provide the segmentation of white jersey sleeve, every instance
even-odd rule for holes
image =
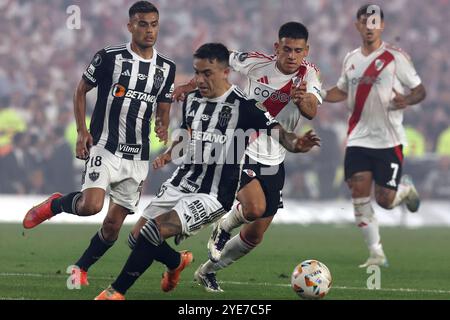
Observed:
[[[396,52],[394,56],[395,56],[396,68],[396,75],[399,80],[402,84],[410,89],[416,88],[417,86],[421,84],[421,79],[418,74],[411,60],[405,53],[401,52]]]
[[[304,80],[305,82],[306,80],[307,84],[306,92],[309,93],[313,94],[318,100],[319,104],[322,104],[322,98],[320,94],[320,93],[322,89],[322,84],[320,80],[320,72],[318,69],[314,68],[309,68],[309,69],[305,76],[304,75]]]
[[[346,65],[349,60],[350,59],[348,59],[351,53],[349,53],[345,56],[344,61],[342,67],[341,74],[338,80],[336,85],[338,89],[342,91],[347,93],[348,91],[348,80],[346,72],[347,67]]]
[[[247,52],[231,51],[229,59],[229,64],[233,70],[242,74],[248,76],[251,71],[255,65],[262,63],[266,63],[272,61],[273,57],[263,54],[256,52]]]

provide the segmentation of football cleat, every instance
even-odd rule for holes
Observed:
[[[223,292],[218,283],[216,278],[216,274],[214,273],[209,273],[205,274],[201,272],[203,265],[200,265],[198,269],[195,271],[194,275],[194,279],[198,284],[203,286],[207,292],[217,293],[219,292]]]
[[[63,197],[62,193],[53,193],[50,197],[41,203],[35,206],[28,211],[23,220],[23,227],[27,229],[33,228],[38,225],[54,216],[53,212],[51,210],[51,204],[52,200]]]
[[[217,262],[220,260],[221,254],[225,245],[229,241],[231,234],[220,227],[220,223],[223,218],[214,224],[214,228],[210,238],[207,245],[208,249],[208,253],[209,259],[213,262]]]
[[[97,296],[96,296],[94,300],[125,300],[125,296],[122,294],[118,292],[111,286],[108,287],[108,288],[104,290]]]
[[[414,185],[412,178],[408,175],[403,175],[401,179],[401,183],[407,186],[409,186],[410,189],[405,199],[405,203],[408,210],[413,213],[418,211],[418,210],[420,206],[420,198],[418,193]]]
[[[174,289],[178,285],[181,273],[188,265],[192,263],[193,259],[193,254],[189,251],[180,251],[180,265],[176,269],[172,270],[164,271],[161,282],[161,288],[163,292],[168,292]]]
[[[89,286],[88,277],[88,272],[82,269],[77,266],[74,266],[72,269],[72,273],[71,271],[73,281],[80,282],[78,283],[82,286]],[[78,277],[78,278],[76,281],[75,279]]]
[[[386,256],[383,254],[371,254],[370,256],[364,264],[359,265],[359,268],[366,268],[371,265],[376,265],[386,267],[390,266],[389,265]]]

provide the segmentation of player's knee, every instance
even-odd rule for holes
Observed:
[[[253,221],[263,216],[264,213],[266,209],[266,207],[265,203],[255,202],[250,202],[243,206],[243,212],[246,219],[250,221]]]
[[[379,206],[387,210],[392,209],[392,204],[394,199],[395,198],[387,195],[376,195],[376,201]]]
[[[93,202],[95,201],[87,201],[84,199],[81,201],[80,201],[78,209],[78,212],[82,212],[84,216],[85,215],[88,216],[97,214],[98,213],[102,210],[103,204],[104,203]]]
[[[117,239],[122,225],[122,221],[118,221],[115,219],[111,219],[113,218],[106,217],[104,221],[103,222],[102,228],[104,236],[108,241],[111,241]]]

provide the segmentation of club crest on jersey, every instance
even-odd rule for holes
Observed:
[[[91,63],[94,67],[95,67],[99,66],[102,62],[102,58],[100,54],[97,53],[94,57]]]
[[[101,173],[97,172],[93,171],[94,172],[89,173],[89,176],[90,180],[94,182],[99,178],[100,174]]]
[[[381,59],[376,59],[375,62],[375,67],[377,71],[380,71],[383,67],[385,65],[385,61]]]
[[[250,176],[248,177],[252,178],[256,177],[256,173],[253,170],[249,169],[245,169],[242,171],[248,175],[246,176]]]
[[[224,105],[221,111],[218,116],[219,120],[219,125],[222,127],[226,127],[228,124],[230,120],[232,115],[231,112],[231,107]]]
[[[158,68],[155,69],[154,79],[153,77],[154,83],[154,87],[157,89],[159,89],[161,86],[164,80],[164,74],[162,70]]]
[[[244,62],[248,57],[248,53],[246,52],[245,52],[238,54],[238,57],[237,57],[240,62]]]

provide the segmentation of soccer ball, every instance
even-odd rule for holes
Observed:
[[[294,291],[303,299],[321,299],[328,293],[331,287],[332,281],[331,273],[330,272],[326,265],[316,260],[305,260],[295,267],[291,277],[291,285]]]

